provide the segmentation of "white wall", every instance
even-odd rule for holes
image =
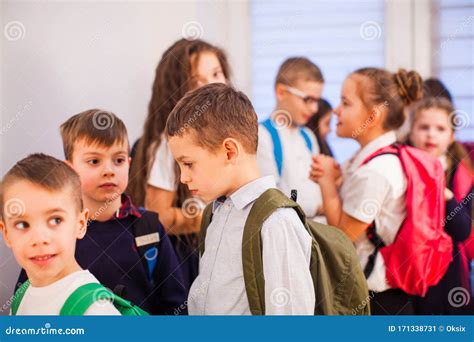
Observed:
[[[201,38],[221,46],[228,52],[234,71],[234,84],[246,92],[250,89],[250,67],[247,40],[248,28],[247,3],[230,1],[200,3],[163,1],[147,2],[45,2],[1,1],[1,28],[0,141],[0,177],[17,161],[33,152],[44,152],[62,159],[62,147],[58,131],[58,126],[70,116],[86,109],[97,107],[111,110],[125,121],[132,142],[141,134],[143,122],[146,115],[155,68],[162,53],[173,42],[182,37],[182,31],[192,26],[189,22],[197,21],[202,28]],[[0,314],[7,313],[2,308],[11,296],[18,272],[18,267],[10,252],[0,238]]]

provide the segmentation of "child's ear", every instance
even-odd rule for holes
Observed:
[[[281,101],[284,97],[286,93],[286,89],[284,85],[280,83],[277,83],[275,87],[276,100]]]
[[[222,144],[225,150],[226,156],[226,160],[232,163],[234,163],[240,155],[241,149],[240,145],[235,139],[231,138],[228,138],[224,140],[223,144]]]
[[[8,236],[7,230],[4,222],[0,220],[0,229],[2,232],[3,238],[5,242],[6,245],[10,248],[11,248],[11,245]]]
[[[132,159],[133,158],[129,156],[128,159],[129,168],[131,165]]]
[[[387,110],[380,105],[374,105],[370,110],[368,114],[366,122],[368,127],[375,127],[382,126],[382,121],[385,117],[387,113]]]
[[[79,226],[79,230],[78,230],[76,238],[78,239],[82,239],[85,235],[87,230],[87,224],[89,216],[89,212],[88,209],[85,208],[80,214],[79,223],[78,221]]]
[[[71,162],[69,160],[65,159],[64,162],[69,166],[72,168],[73,168],[73,166]]]

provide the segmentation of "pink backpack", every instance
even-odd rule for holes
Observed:
[[[399,230],[393,243],[386,246],[376,232],[375,222],[367,230],[368,239],[377,247],[370,257],[365,272],[367,278],[374,266],[377,251],[382,254],[386,268],[386,279],[393,288],[399,288],[408,294],[424,296],[430,286],[436,285],[444,275],[452,259],[452,240],[444,230],[443,224],[445,216],[445,201],[444,197],[445,181],[444,170],[439,162],[424,152],[412,147],[396,143],[378,150],[365,160],[362,165],[381,155],[390,154],[396,155],[400,160],[407,181],[406,202],[406,217]]]

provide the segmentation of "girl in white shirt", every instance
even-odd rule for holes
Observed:
[[[340,105],[334,111],[338,119],[336,131],[338,136],[355,139],[362,147],[344,166],[342,172],[342,184],[339,192],[336,184],[341,174],[336,162],[330,157],[322,155],[315,156],[310,177],[320,185],[322,191],[324,211],[329,225],[337,227],[344,231],[354,242],[363,270],[375,248],[366,235],[367,228],[374,222],[378,234],[387,246],[392,243],[406,215],[405,197],[407,184],[398,156],[388,154],[380,156],[362,165],[366,158],[378,150],[396,142],[395,130],[404,123],[403,107],[422,97],[422,80],[418,73],[401,70],[395,75],[383,69],[371,68],[364,68],[351,73],[343,83]],[[392,289],[386,280],[383,256],[378,252],[371,275],[367,279],[371,297],[371,314],[413,314],[412,297],[398,289]]]
[[[230,75],[230,68],[224,51],[219,48],[199,39],[194,40],[180,39],[165,51],[157,67],[143,135],[135,145],[130,172],[130,179],[127,191],[136,205],[143,206],[148,210],[157,212],[164,227],[171,238],[181,262],[183,274],[188,288],[197,275],[198,264],[197,243],[197,233],[200,227],[201,213],[198,200],[192,199],[192,195],[184,185],[179,183],[179,168],[173,159],[163,134],[169,114],[179,100],[189,91],[210,83],[228,83]],[[202,103],[202,108],[196,108],[195,119],[199,118],[206,105]]]

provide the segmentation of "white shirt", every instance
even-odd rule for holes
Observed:
[[[168,142],[165,136],[166,135],[162,135],[160,144],[157,149],[154,162],[150,171],[148,182],[149,185],[168,191],[176,192],[176,185],[175,162],[172,154],[168,146]]]
[[[319,154],[319,146],[313,132],[306,127],[303,128],[309,137],[312,144],[312,152],[309,151],[305,140],[300,131],[300,128],[295,128],[283,127],[278,129],[278,133],[281,141],[283,160],[282,161],[282,174],[280,178],[273,150],[273,143],[271,135],[264,126],[259,125],[258,137],[257,160],[262,176],[269,175],[274,176],[278,188],[287,196],[291,196],[291,190],[296,189],[298,197],[297,202],[303,209],[308,217],[312,217],[316,215],[317,210],[322,204],[322,197],[319,185],[309,179],[312,161],[312,155]]]
[[[268,189],[276,187],[273,177],[262,177],[243,186],[223,202],[213,201],[213,219],[207,230],[205,242],[205,251],[200,260],[200,274],[191,286],[188,301],[189,314],[194,315],[251,315],[245,288],[242,261],[242,241],[244,225],[255,200]],[[309,268],[311,252],[311,238],[294,210],[290,208],[281,208],[274,212],[264,223],[261,230],[265,287],[265,314],[270,315],[313,315],[315,303],[314,287]]]
[[[355,154],[353,158],[343,167],[343,182],[340,193],[344,212],[360,221],[370,224],[375,221],[377,232],[387,246],[392,243],[406,215],[406,197],[407,182],[399,158],[393,155],[387,155],[379,156],[363,166],[360,166],[364,160],[380,148],[393,144],[396,140],[395,132],[390,131],[375,139]],[[373,271],[367,280],[369,289],[378,292],[391,289],[385,278],[386,270],[382,255],[378,253]],[[356,249],[363,270],[369,257],[375,249],[365,233],[355,242]]]
[[[78,288],[83,285],[90,283],[100,283],[88,270],[82,270],[73,273],[49,285],[42,287],[35,287],[30,285],[27,289],[17,311],[17,315],[59,315],[61,309],[69,296]],[[94,302],[86,311],[83,315],[120,315],[120,313],[111,302],[104,300]]]

